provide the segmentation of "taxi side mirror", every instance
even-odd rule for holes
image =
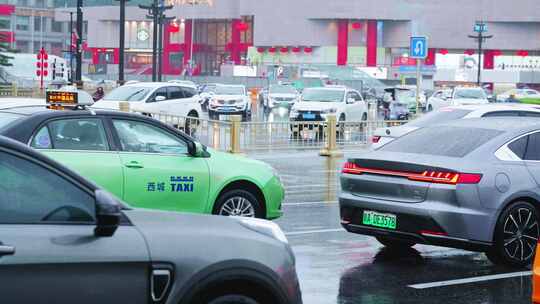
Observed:
[[[193,157],[206,157],[207,153],[204,147],[201,143],[193,141],[188,144],[188,153]]]
[[[103,190],[95,190],[96,206],[96,226],[94,230],[94,235],[97,237],[109,237],[113,236],[118,227],[120,223],[121,215],[121,207],[113,196],[107,192]]]

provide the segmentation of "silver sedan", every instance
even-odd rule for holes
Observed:
[[[375,236],[384,246],[407,247],[419,243],[486,252],[491,262],[523,267],[531,262],[540,233],[539,223],[540,191],[540,124],[537,119],[523,117],[518,119],[508,118],[473,119],[459,120],[419,129],[380,148],[359,157],[349,159],[344,166],[341,181],[340,208],[342,225],[350,232]]]

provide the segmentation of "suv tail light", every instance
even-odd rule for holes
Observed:
[[[431,171],[427,170],[421,173],[409,172],[396,171],[380,169],[363,168],[351,162],[346,162],[343,167],[342,173],[359,175],[364,173],[373,174],[392,176],[404,177],[410,180],[427,182],[431,183],[448,184],[452,185],[461,184],[478,184],[481,180],[482,174],[461,173],[453,172]]]
[[[372,136],[371,140],[373,144],[374,143],[378,143],[380,141],[381,137],[382,136]]]

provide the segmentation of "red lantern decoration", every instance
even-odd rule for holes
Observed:
[[[353,22],[352,24],[352,28],[355,30],[360,30],[362,28],[362,24],[359,22]]]
[[[276,52],[276,48],[274,47],[270,47],[268,50],[269,53],[275,53]]]
[[[517,56],[526,57],[530,54],[529,53],[527,50],[520,50],[516,52],[516,54]]]
[[[258,53],[264,53],[265,52],[265,48],[261,47],[258,47],[257,50]]]
[[[292,50],[293,53],[299,53],[301,51],[300,47],[293,47]]]
[[[440,49],[439,52],[441,55],[446,55],[450,52],[446,49]]]
[[[179,26],[177,23],[174,22],[170,24],[169,31],[171,33],[175,33],[179,32],[180,27]]]
[[[288,53],[289,52],[289,48],[287,47],[281,47],[280,50],[281,53]]]
[[[313,52],[313,48],[311,47],[305,47],[304,49],[304,53],[308,53],[308,54]]]
[[[464,53],[465,54],[469,56],[473,56],[471,55],[475,54],[474,50],[468,49],[469,50],[465,50]]]
[[[237,22],[236,28],[238,31],[243,32],[247,31],[249,27],[247,23],[243,22],[239,22],[238,24]]]

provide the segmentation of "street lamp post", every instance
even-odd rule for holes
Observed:
[[[469,38],[474,39],[478,42],[478,56],[477,85],[480,86],[481,84],[482,56],[483,47],[483,43],[485,40],[493,38],[493,35],[482,35],[487,32],[487,25],[483,22],[476,22],[474,29],[475,32],[479,34],[475,35],[468,35]]]
[[[121,86],[125,81],[124,69],[125,51],[125,9],[127,0],[116,0],[120,2],[120,13],[119,24],[120,22],[119,31],[119,51],[118,72],[118,82]]]
[[[75,80],[78,86],[82,88],[82,52],[81,47],[82,43],[83,25],[83,11],[82,13],[83,0],[77,0],[77,12],[76,29],[77,33],[76,50],[76,75]]]
[[[162,40],[163,32],[162,28],[164,20],[169,20],[174,18],[166,17],[164,13],[167,10],[172,9],[173,5],[165,5],[164,0],[157,1],[159,0],[154,0],[153,4],[149,6],[139,5],[139,8],[148,10],[148,14],[146,17],[153,20],[153,44],[152,77],[152,81],[161,81],[162,77]]]

